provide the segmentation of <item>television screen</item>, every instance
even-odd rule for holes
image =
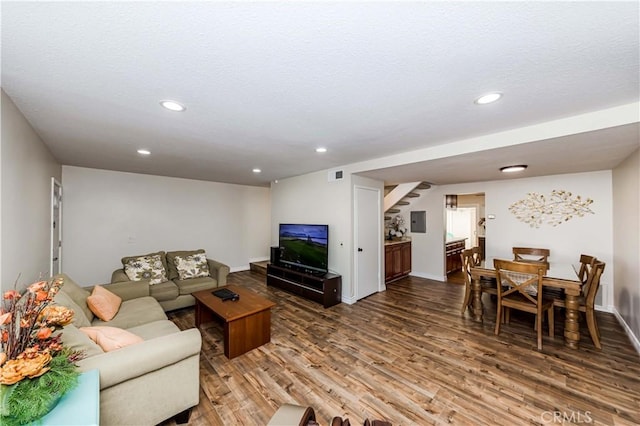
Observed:
[[[318,272],[328,272],[328,225],[294,224],[280,224],[279,231],[279,245],[281,249],[281,253],[280,262],[298,267],[306,270]]]

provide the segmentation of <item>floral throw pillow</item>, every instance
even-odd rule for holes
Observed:
[[[205,253],[197,253],[197,254],[182,256],[175,256],[174,261],[180,280],[191,279],[189,278],[205,277],[209,276],[209,269]]]
[[[142,256],[128,260],[124,267],[125,272],[129,279],[133,281],[149,280],[149,284],[152,285],[167,281],[167,276],[166,271],[162,263],[160,255],[152,255],[150,256]]]

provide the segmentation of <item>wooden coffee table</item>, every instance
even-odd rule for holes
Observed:
[[[192,294],[196,298],[195,313],[195,324],[197,328],[204,323],[218,319],[224,321],[224,353],[227,358],[231,359],[258,347],[270,341],[270,309],[277,304],[252,291],[233,285],[227,285],[226,288],[238,294],[241,298],[236,301],[224,301],[211,293],[217,289],[199,291]]]

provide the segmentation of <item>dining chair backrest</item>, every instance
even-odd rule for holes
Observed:
[[[480,247],[476,246],[477,247],[472,247],[471,249],[473,256],[473,260],[474,266],[480,265],[480,264],[482,260],[482,256]]]
[[[540,263],[546,265],[548,270],[549,264],[548,259],[550,255],[550,250],[542,248],[517,247],[513,247],[512,251],[514,256],[514,261],[522,262],[535,263]]]
[[[464,276],[465,284],[471,286],[471,267],[476,266],[473,250],[471,249],[466,249],[461,252],[462,268],[463,274]]]
[[[465,313],[470,303],[471,297],[471,267],[476,266],[474,258],[474,253],[472,249],[464,249],[460,255],[461,256],[463,277],[464,277],[465,291],[463,302],[461,309],[461,314]]]
[[[588,292],[588,279],[591,272],[594,266],[597,261],[596,257],[588,255],[582,254],[580,257],[580,268],[578,272],[578,276],[583,285],[582,291],[584,296],[586,296]]]
[[[595,304],[595,298],[599,289],[600,285],[601,276],[604,271],[605,267],[605,262],[596,261],[593,266],[593,267],[588,275],[587,282],[585,285],[587,289],[584,293],[584,299],[585,305],[587,309],[593,309]]]
[[[501,298],[518,294],[534,305],[539,305],[542,299],[542,280],[547,270],[546,264],[538,263],[525,263],[498,259],[494,259],[494,266],[498,280],[498,297]]]

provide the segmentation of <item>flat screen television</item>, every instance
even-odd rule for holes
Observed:
[[[279,224],[279,246],[281,250],[280,259],[280,263],[305,271],[312,273],[324,273],[328,272],[328,225],[300,224]]]

